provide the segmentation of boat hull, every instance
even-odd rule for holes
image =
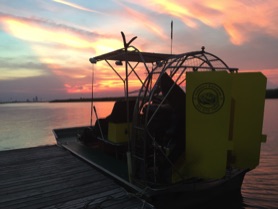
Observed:
[[[158,208],[166,209],[167,208],[182,208],[180,209],[189,208],[194,208],[203,206],[207,206],[208,202],[214,206],[220,202],[222,203],[224,202],[219,200],[226,199],[226,205],[228,201],[233,202],[234,199],[241,196],[241,188],[244,177],[247,171],[238,171],[229,178],[225,179],[216,180],[212,182],[202,182],[190,184],[180,184],[177,188],[165,189],[162,194],[158,192],[157,194],[154,192],[148,201],[150,202]]]
[[[245,175],[248,170],[230,170],[224,178],[215,180],[208,180],[206,181],[198,179],[192,179],[172,185],[163,186],[154,188],[150,187],[138,186],[138,184],[130,183],[128,179],[127,170],[127,166],[123,165],[115,166],[121,169],[112,169],[107,164],[109,163],[104,164],[96,157],[97,151],[87,147],[78,141],[78,137],[87,127],[74,127],[70,128],[58,129],[53,130],[58,145],[63,147],[94,166],[106,174],[110,176],[132,193],[139,195],[152,204],[156,206],[156,208],[180,208],[191,207],[202,204],[217,198],[225,196],[233,197],[238,197],[240,193],[242,183]],[[117,162],[111,164],[116,165]],[[106,161],[113,162],[108,160]]]

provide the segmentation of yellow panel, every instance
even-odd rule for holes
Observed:
[[[120,143],[127,142],[128,140],[127,127],[128,129],[128,123],[115,123],[109,122],[108,127],[108,140],[114,143]],[[131,128],[131,125],[130,126]]]
[[[228,144],[231,100],[231,83],[230,74],[224,72],[188,72],[186,75],[187,82],[186,91],[186,162],[185,169],[181,169],[183,174],[188,176],[204,178],[220,178],[224,176],[226,171],[227,151]]]
[[[264,108],[265,95],[266,83],[266,79],[264,75],[260,73],[239,73],[237,74],[231,74],[233,82],[232,92],[232,96],[235,102],[233,131],[232,137],[234,142],[234,151],[233,151],[235,162],[234,166],[238,168],[255,168],[259,163],[261,142],[264,140],[264,136],[262,135],[262,131]]]

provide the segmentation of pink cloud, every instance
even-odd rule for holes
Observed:
[[[160,25],[155,23],[154,19],[147,15],[143,13],[131,8],[120,2],[117,3],[122,6],[124,8],[124,12],[118,13],[116,14],[124,17],[128,21],[132,21],[132,24],[137,26],[138,27],[142,28],[142,30],[145,30],[146,29],[152,33],[150,34],[154,34],[156,35],[160,38],[162,39],[166,39],[169,37],[163,32],[163,28]]]
[[[177,18],[184,22],[186,25],[192,28],[196,28],[200,27],[202,23],[214,28],[219,27],[223,27],[229,36],[232,43],[236,45],[240,45],[252,40],[254,34],[258,33],[268,35],[274,37],[278,37],[278,20],[277,16],[278,6],[278,1],[274,0],[256,1],[248,2],[250,1],[235,1],[201,0],[197,2],[193,0],[186,1],[182,0],[174,0],[170,1],[164,0],[155,0],[151,1],[143,0],[136,4],[147,5],[146,8],[154,12],[169,15]],[[135,2],[130,0],[126,0],[134,4]]]

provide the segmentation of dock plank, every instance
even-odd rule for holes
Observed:
[[[143,201],[127,193],[125,189],[120,186],[110,178],[105,175],[87,163],[76,157],[66,150],[53,144],[52,146],[47,146],[23,149],[4,151],[0,151],[0,204],[1,208],[40,208],[55,209],[59,208],[63,209],[82,208],[92,208],[96,205],[101,204],[102,208],[113,208],[117,209],[124,208],[153,208],[150,204],[143,205]]]

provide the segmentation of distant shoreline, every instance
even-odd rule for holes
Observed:
[[[55,103],[72,102],[92,102],[92,99],[90,98],[80,98],[78,99],[58,99],[49,101],[49,103]],[[97,102],[114,101],[123,100],[126,98],[124,97],[104,97],[100,98],[93,98],[93,101]],[[138,98],[136,97],[129,97],[129,99],[133,99],[131,100]]]
[[[29,101],[20,101],[14,100],[16,101],[2,102],[0,100],[0,104],[19,103],[61,103],[80,102],[92,102],[92,99],[90,98],[71,98],[67,99],[58,99],[47,101],[39,101],[35,102]],[[123,97],[106,97],[94,98],[93,101],[98,102],[111,102],[125,99],[124,95]],[[268,89],[270,90],[266,90],[266,94],[265,98],[268,99],[278,99],[278,89]],[[131,99],[135,99],[138,97],[134,96],[132,97],[128,97]]]
[[[50,101],[49,101],[50,103],[65,102],[90,102],[93,100],[90,98],[80,98],[78,99],[58,99]],[[270,90],[266,90],[266,94],[265,98],[268,99],[278,99],[278,89],[268,89]],[[94,98],[93,101],[99,101],[103,102],[108,101],[113,101],[122,100],[126,98],[124,97],[104,97],[100,98]],[[128,97],[131,99],[136,99],[137,97],[135,96],[133,97]]]

